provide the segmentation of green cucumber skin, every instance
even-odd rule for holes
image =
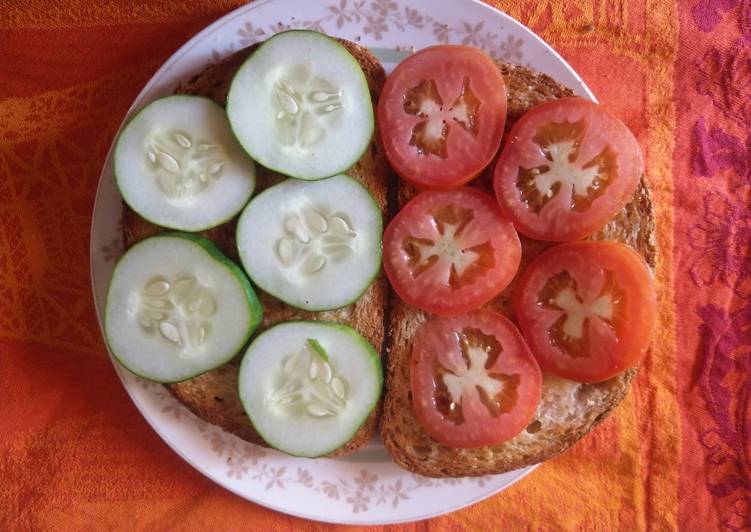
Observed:
[[[228,222],[234,218],[242,211],[253,196],[255,189],[255,185],[247,202],[239,209],[224,219],[208,226],[194,229],[187,229],[182,227],[166,226],[141,214],[128,200],[127,196],[123,192],[118,175],[117,166],[114,162],[118,159],[117,154],[120,147],[120,138],[121,134],[131,122],[137,118],[144,110],[162,100],[176,98],[199,99],[207,101],[225,112],[225,110],[213,100],[207,97],[195,95],[181,94],[172,94],[155,99],[144,106],[131,116],[123,125],[117,137],[113,154],[113,176],[119,193],[125,203],[135,212],[145,220],[159,227],[178,232],[198,232],[208,230]],[[230,126],[231,135],[236,139],[234,132]],[[243,147],[243,153],[247,153]]]
[[[329,357],[326,351],[317,339],[313,338],[306,338],[308,343],[317,353],[325,362],[329,363]]]
[[[340,448],[352,439],[367,421],[370,415],[381,399],[383,392],[384,381],[383,368],[380,356],[372,344],[353,328],[347,325],[333,322],[306,320],[291,320],[273,325],[257,335],[254,341],[276,327],[291,324],[314,324],[334,328],[351,336],[365,349],[377,375],[378,389],[368,409],[368,415],[364,416],[363,422],[352,431],[339,447],[334,448],[318,455],[311,455],[293,454],[283,450],[276,445],[259,432],[262,439],[273,448],[292,456],[307,458],[318,458],[331,453]],[[238,394],[244,409],[256,431],[252,413],[246,406],[246,402],[241,390],[240,379],[238,379]],[[239,371],[241,375],[252,346],[252,342],[242,359]]]
[[[381,273],[382,269],[383,237],[383,213],[380,207],[368,189],[356,179],[346,174],[336,174],[339,175],[344,175],[352,180],[364,190],[376,211],[380,214],[378,218],[378,246],[375,259],[377,261],[378,267],[367,283],[362,291],[356,295],[353,299],[342,305],[337,307],[320,307],[312,306],[304,307],[293,304],[278,296],[270,291],[251,274],[243,261],[242,254],[239,249],[239,228],[244,217],[251,207],[254,200],[263,196],[263,194],[279,184],[269,187],[254,197],[246,206],[239,216],[235,231],[235,244],[238,249],[238,254],[246,274],[259,289],[287,305],[291,307],[310,312],[320,312],[336,310],[348,307],[356,302],[366,292]]]
[[[360,65],[352,54],[334,38],[322,33],[310,30],[303,30],[297,29],[280,32],[264,42],[246,58],[238,69],[231,83],[227,96],[228,107],[232,97],[233,91],[240,90],[235,88],[235,82],[236,75],[248,65],[258,51],[260,51],[270,41],[275,37],[283,34],[294,33],[315,34],[336,44],[357,67],[362,77],[362,81],[367,88],[368,84],[367,79]],[[252,159],[258,164],[269,170],[284,176],[305,181],[318,181],[344,173],[357,163],[368,150],[370,144],[365,144],[364,148],[350,164],[329,175],[322,176],[308,177],[288,174],[281,170],[270,165],[266,162],[256,158],[249,152],[236,133],[233,121],[230,119],[228,113],[228,120],[231,131],[238,143],[251,159]],[[371,101],[369,117],[369,133],[370,143],[372,143],[375,131],[375,117],[373,107]]]
[[[169,237],[184,239],[196,244],[212,257],[215,261],[230,270],[239,281],[243,289],[248,305],[251,320],[248,325],[247,331],[237,349],[225,360],[206,370],[182,379],[167,381],[156,381],[131,369],[115,352],[110,345],[109,333],[106,329],[107,320],[105,318],[105,338],[109,351],[119,364],[138,377],[163,384],[174,384],[192,379],[209,372],[227,363],[239,353],[247,344],[250,338],[261,323],[263,315],[263,309],[247,277],[241,268],[224,255],[210,240],[195,234],[182,232],[169,232],[152,236],[138,242],[129,248],[118,261],[113,270],[105,302],[109,301],[109,295],[113,280],[118,272],[118,268],[125,255],[143,243],[153,239]],[[109,304],[105,303],[105,314]]]

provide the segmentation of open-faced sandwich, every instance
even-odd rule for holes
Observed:
[[[547,76],[524,67],[497,63],[475,47],[443,45],[420,50],[403,61],[388,78],[378,60],[363,46],[309,31],[288,31],[209,66],[169,96],[150,103],[131,118],[117,138],[114,172],[125,203],[123,229],[128,250],[115,268],[108,293],[105,321],[107,342],[114,356],[132,372],[163,384],[194,414],[248,441],[302,457],[337,456],[355,451],[370,440],[378,428],[387,449],[399,465],[429,477],[497,474],[549,458],[577,442],[621,401],[649,344],[656,304],[650,267],[655,267],[654,220],[638,142],[618,119]]]

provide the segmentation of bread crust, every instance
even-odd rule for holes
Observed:
[[[231,363],[184,382],[165,386],[171,394],[197,416],[249,442],[264,446],[268,446],[254,429],[240,401],[237,388],[239,365],[244,349]],[[384,317],[388,302],[388,289],[386,280],[382,272],[361,297],[353,304],[338,310],[313,313],[291,307],[261,291],[256,291],[264,311],[261,330],[284,320],[322,320],[348,324],[358,331],[378,350],[382,353],[385,327]],[[256,44],[240,51],[206,68],[177,89],[174,93],[205,96],[225,107],[229,87],[234,74],[248,57],[260,45]],[[346,172],[365,186],[379,205],[384,216],[384,222],[388,222],[387,196],[389,171],[378,143],[374,139],[359,161]],[[340,43],[353,55],[362,68],[369,86],[374,107],[385,79],[385,73],[378,59],[368,50],[354,43],[339,39]],[[145,220],[124,203],[123,222],[123,235],[127,247],[144,238],[158,233],[164,229]],[[200,233],[216,243],[223,253],[235,261],[239,261],[235,238],[236,218],[227,223]],[[366,444],[376,432],[381,402],[376,407],[353,438],[343,446],[326,456],[333,457],[351,453]],[[282,176],[257,165],[257,192],[283,180]]]
[[[549,375],[544,376],[543,398],[533,421],[525,431],[504,444],[474,449],[454,449],[441,445],[422,430],[411,404],[409,364],[414,333],[429,317],[426,313],[405,303],[393,295],[390,322],[386,390],[381,425],[381,433],[385,446],[397,463],[410,471],[431,477],[477,476],[501,473],[540,462],[563,452],[579,440],[606,417],[624,398],[637,369],[633,368],[605,382],[597,384],[579,384]],[[621,213],[592,238],[626,243],[638,251],[653,269],[655,264],[655,238],[651,196],[646,181],[642,178],[634,197]],[[573,91],[546,75],[521,66],[498,63],[507,87],[508,99],[507,132],[522,115],[533,106],[546,101],[573,95]],[[522,258],[519,273],[533,258],[553,244],[529,239],[520,234],[522,245]],[[517,282],[515,278],[506,290],[486,306],[513,319],[511,300]],[[398,193],[399,204],[403,206],[416,192],[414,187],[401,182]],[[473,185],[492,193],[490,172],[486,172]],[[553,416],[560,411],[561,422]]]

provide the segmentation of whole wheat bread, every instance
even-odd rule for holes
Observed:
[[[386,393],[381,424],[381,432],[385,445],[397,463],[414,472],[433,477],[483,475],[503,472],[539,462],[566,450],[609,414],[624,397],[636,368],[601,384],[581,384],[545,375],[542,401],[534,420],[526,430],[505,444],[472,450],[445,448],[422,431],[412,409],[409,380],[409,361],[413,333],[427,318],[425,313],[407,305],[389,292],[383,276],[379,278],[357,303],[342,310],[312,314],[294,309],[263,293],[258,293],[265,310],[263,327],[292,318],[331,320],[351,324],[377,347],[385,345],[387,356]],[[236,361],[194,379],[166,387],[196,415],[250,442],[265,445],[253,428],[240,403],[237,393],[237,365]],[[643,178],[633,201],[594,238],[624,242],[638,250],[653,268],[655,263],[654,226],[651,196]],[[507,85],[508,101],[507,131],[522,114],[537,103],[573,94],[571,90],[545,75],[524,67],[498,64]],[[348,172],[366,185],[387,215],[387,197],[392,193],[391,210],[403,204],[416,193],[414,188],[391,179],[378,145],[374,142],[359,163]],[[223,106],[232,76],[253,49],[249,48],[238,52],[198,74],[175,92],[208,96]],[[360,63],[366,75],[375,102],[384,80],[383,70],[376,58],[365,49],[353,43],[341,41]],[[145,221],[126,206],[123,227],[127,245],[159,232],[160,228]],[[234,238],[234,221],[205,232],[229,256],[238,259]],[[330,456],[336,456],[354,451],[369,440],[377,424],[377,410],[351,441]],[[521,269],[549,245],[521,237],[523,252]],[[511,317],[510,300],[513,283],[488,306]],[[259,167],[258,190],[280,181],[280,176]],[[491,190],[488,172],[476,181],[475,186]],[[388,325],[384,345],[384,314]]]
[[[443,446],[424,432],[416,418],[411,402],[409,364],[414,333],[428,318],[427,314],[393,296],[391,305],[386,390],[381,425],[381,434],[386,447],[396,462],[410,471],[432,477],[479,476],[504,472],[540,462],[564,451],[580,439],[609,414],[623,399],[637,368],[632,369],[608,381],[597,384],[582,384],[545,374],[541,401],[534,419],[523,432],[503,444],[473,449],[456,449]],[[592,238],[623,242],[638,250],[653,269],[655,264],[654,222],[651,195],[643,177],[634,197],[618,216]],[[508,99],[507,132],[520,116],[535,105],[545,101],[573,95],[573,91],[545,75],[520,66],[498,64],[507,86]],[[522,259],[519,272],[523,271],[528,263],[551,244],[529,239],[520,234],[522,245]],[[511,299],[517,279],[487,306],[513,319]],[[416,193],[415,188],[400,182],[398,195],[401,206]],[[489,171],[473,184],[491,193]]]
[[[266,445],[254,429],[241,404],[237,390],[240,355],[231,363],[187,381],[165,387],[192,412],[199,417],[252,443]],[[262,292],[257,291],[264,313],[261,328],[292,319],[323,320],[348,324],[362,334],[377,350],[381,351],[384,337],[384,319],[388,293],[385,278],[381,274],[364,294],[353,304],[340,310],[312,313],[293,308]],[[240,51],[205,69],[175,91],[180,94],[191,94],[209,97],[224,107],[232,78],[245,59],[255,50],[257,45]],[[365,186],[371,193],[386,217],[388,169],[377,142],[372,141],[367,151],[347,173]],[[350,41],[339,40],[357,60],[366,76],[374,106],[385,80],[385,73],[379,61],[366,49]],[[144,220],[124,204],[123,230],[126,246],[164,230]],[[235,220],[201,233],[214,241],[226,255],[237,261],[238,256],[235,240]],[[368,442],[376,429],[380,403],[361,428],[347,444],[329,455],[331,457],[350,453]],[[280,181],[283,177],[257,165],[257,192]]]

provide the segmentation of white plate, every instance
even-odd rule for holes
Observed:
[[[203,474],[242,497],[278,511],[315,520],[355,524],[395,523],[422,519],[456,510],[495,494],[529,473],[532,467],[500,475],[475,478],[433,480],[406,472],[391,460],[380,442],[375,440],[364,449],[347,458],[313,460],[290,457],[249,444],[193,416],[161,386],[137,378],[115,363],[115,368],[135,404],[157,433],[182,457]],[[472,44],[500,60],[526,65],[544,72],[576,90],[580,95],[594,99],[584,83],[560,56],[532,32],[508,16],[476,0],[328,0],[321,2],[302,0],[259,0],[227,14],[187,42],[158,70],[133,103],[128,116],[155,98],[171,93],[179,84],[207,65],[272,34],[290,28],[308,28],[349,39],[369,47],[381,60],[388,71],[412,50],[442,42]],[[98,317],[101,325],[105,294],[115,261],[121,252],[121,198],[113,180],[111,149],[99,183],[92,222],[91,243],[92,282]]]

